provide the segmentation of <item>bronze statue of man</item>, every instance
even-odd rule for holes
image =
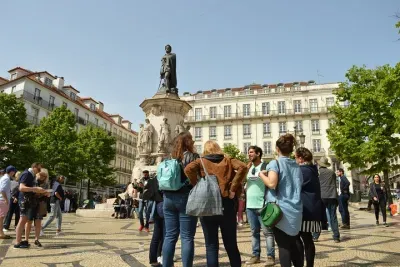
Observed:
[[[172,48],[168,43],[165,47],[166,54],[163,56],[161,60],[162,64],[160,72],[160,77],[163,81],[163,86],[167,93],[177,93],[177,83],[176,62],[176,54],[171,52]]]

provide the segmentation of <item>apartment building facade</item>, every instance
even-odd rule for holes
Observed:
[[[326,156],[338,164],[334,153],[330,148],[329,140],[326,133],[332,116],[327,109],[334,104],[336,100],[333,91],[338,88],[339,83],[317,84],[313,81],[302,82],[271,84],[254,84],[238,88],[215,89],[206,91],[198,91],[193,94],[187,92],[180,98],[192,105],[192,109],[185,118],[185,123],[191,126],[191,131],[195,140],[196,151],[202,151],[204,142],[208,140],[215,140],[222,146],[229,144],[235,144],[243,153],[247,153],[249,146],[254,145],[260,146],[264,152],[263,156],[264,160],[274,159],[275,143],[279,136],[288,133],[295,134],[300,144],[299,136],[304,135],[304,146],[310,149],[313,153],[315,158]]]
[[[0,92],[10,94],[14,94],[23,101],[27,112],[27,120],[33,124],[38,125],[41,119],[48,116],[56,108],[63,105],[74,113],[76,120],[76,130],[78,131],[89,125],[101,128],[115,136],[117,141],[116,146],[116,157],[110,164],[116,168],[115,178],[120,186],[124,185],[130,181],[136,153],[137,133],[132,130],[132,123],[128,120],[124,120],[122,116],[118,114],[110,114],[105,111],[103,103],[90,97],[79,97],[80,92],[71,85],[65,85],[65,81],[63,77],[57,77],[46,71],[39,72],[35,72],[19,67],[8,70],[9,78],[0,78]]]

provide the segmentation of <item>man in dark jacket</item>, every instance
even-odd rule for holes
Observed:
[[[344,171],[342,168],[338,169],[338,176],[340,180],[340,186],[339,207],[339,212],[341,213],[342,221],[341,229],[350,229],[350,219],[348,207],[349,197],[350,199],[350,193],[349,189],[350,187],[350,183],[346,176],[344,175]]]
[[[148,191],[149,189],[150,184],[148,184],[149,178],[150,180],[149,171],[145,170],[141,173],[143,173],[143,177],[141,182],[143,185],[142,190],[137,189],[140,193],[139,194],[139,216],[140,224],[139,231],[142,231],[143,229],[147,232],[149,232],[149,221],[150,213],[148,212],[149,208],[149,204],[148,195],[151,195],[151,192]],[[146,220],[146,224],[144,221],[144,214],[142,213],[145,213]]]
[[[319,175],[321,191],[321,198],[326,207],[327,211],[327,215],[329,215],[330,226],[332,230],[333,234],[333,238],[336,243],[340,242],[340,236],[337,217],[336,213],[338,204],[337,197],[338,197],[337,192],[336,175],[332,170],[328,169],[331,165],[326,157],[322,157],[318,162],[319,168]],[[314,233],[313,236],[314,241],[318,240],[320,233]]]

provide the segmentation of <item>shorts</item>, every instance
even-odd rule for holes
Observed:
[[[39,212],[38,204],[36,203],[33,205],[26,203],[25,200],[19,200],[20,214],[21,217],[27,217],[28,222],[29,221],[37,220],[41,220],[44,218],[41,216],[39,216]]]
[[[9,209],[9,204],[8,206],[5,200],[0,200],[0,217],[6,217]]]

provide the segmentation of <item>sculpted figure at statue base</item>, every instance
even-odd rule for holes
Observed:
[[[139,146],[141,149],[140,153],[143,154],[148,154],[152,152],[152,147],[154,128],[153,126],[148,119],[145,120],[146,124],[141,129]]]
[[[168,149],[171,142],[171,130],[170,126],[167,121],[169,120],[166,117],[165,119],[164,117],[163,122],[160,126],[160,129],[158,143],[158,151],[159,153],[163,153],[168,152]]]

